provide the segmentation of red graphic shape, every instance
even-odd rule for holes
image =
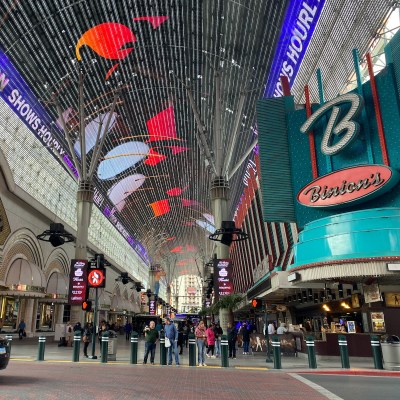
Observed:
[[[169,212],[170,210],[169,201],[168,199],[164,199],[156,202],[151,203],[150,206],[152,207],[154,214],[155,217],[157,217],[165,214]]]
[[[182,199],[182,204],[184,207],[195,206],[199,205],[201,204],[197,201],[196,200]]]
[[[175,139],[177,138],[173,106],[170,107],[162,111],[147,121],[147,125],[150,138],[149,137],[149,142],[162,140]]]
[[[170,237],[166,239],[166,241],[170,241],[175,239],[177,237]]]
[[[183,247],[182,246],[178,246],[176,247],[169,252],[173,253],[180,253],[182,251]]]
[[[107,81],[116,68],[119,66],[119,63],[116,64],[109,69],[105,77],[105,81]]]
[[[182,224],[185,226],[194,226],[195,224],[195,223],[191,221],[187,221]]]
[[[77,43],[76,48],[76,56],[79,61],[81,58],[79,50],[84,45],[88,46],[101,57],[108,59],[124,59],[133,49],[132,47],[123,49],[120,49],[128,43],[136,42],[136,38],[133,32],[125,25],[117,23],[103,23],[90,29],[83,34]]]
[[[191,245],[186,245],[186,251],[189,252],[196,252],[197,250],[195,246]]]
[[[166,192],[169,196],[178,196],[182,194],[183,190],[181,188],[177,187],[176,187],[172,189],[171,189]]]
[[[151,148],[147,158],[144,162],[144,164],[153,166],[157,164],[167,158],[166,156],[156,152],[153,148]]]
[[[132,18],[136,21],[145,20],[145,21],[149,21],[154,29],[155,29],[169,18],[168,16],[145,16],[143,17],[138,17]]]
[[[172,149],[172,154],[174,155],[179,153],[182,152],[189,150],[189,148],[177,146],[164,146]]]

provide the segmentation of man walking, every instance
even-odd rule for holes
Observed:
[[[228,323],[227,328],[227,335],[229,350],[229,358],[237,359],[236,358],[236,349],[237,333],[237,329],[230,323]]]
[[[179,356],[177,347],[178,335],[178,331],[175,325],[168,316],[165,319],[165,328],[164,326],[165,337],[169,339],[171,343],[170,347],[168,347],[168,365],[172,365],[172,352],[174,352],[175,356],[175,363],[178,367],[179,365]]]
[[[155,328],[155,323],[154,321],[150,321],[149,326],[146,326],[144,330],[145,340],[145,351],[143,364],[146,364],[147,362],[149,351],[150,353],[150,361],[153,366],[154,364],[155,353],[156,347],[156,342],[159,337],[159,333],[158,332]]]

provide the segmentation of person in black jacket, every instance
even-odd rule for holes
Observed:
[[[243,341],[243,354],[245,355],[249,354],[250,335],[250,332],[247,327],[247,323],[245,321],[242,326],[241,330]]]
[[[90,322],[85,324],[83,332],[83,339],[84,347],[83,349],[84,355],[87,359],[88,358],[88,354],[87,353],[88,347],[91,342],[93,330],[92,322],[91,324]]]
[[[237,333],[237,329],[234,327],[232,327],[231,323],[228,323],[227,328],[227,333],[229,352],[229,358],[237,359],[236,358],[236,349]]]

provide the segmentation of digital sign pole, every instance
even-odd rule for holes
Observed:
[[[98,300],[98,287],[105,288],[106,272],[104,265],[104,254],[96,254],[95,260],[90,262],[90,268],[88,274],[88,287],[95,288],[95,300],[94,311],[93,324],[92,341],[91,350],[92,354],[90,358],[97,359],[97,357],[95,354],[95,348],[97,324]]]

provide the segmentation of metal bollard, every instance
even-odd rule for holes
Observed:
[[[82,331],[78,330],[74,332],[73,341],[73,362],[79,362],[80,349],[81,337],[81,332]]]
[[[378,336],[372,334],[371,339],[371,343],[372,351],[374,362],[375,369],[383,369],[382,356],[382,351],[380,341]]]
[[[163,332],[160,335],[160,365],[166,365],[167,363],[167,350],[165,347],[165,336]]]
[[[314,337],[312,336],[307,336],[306,339],[306,343],[308,351],[308,356],[309,368],[316,369],[317,367],[316,356],[315,352],[315,348]]]
[[[274,368],[277,369],[281,369],[281,353],[280,340],[278,336],[277,335],[273,335],[275,336],[272,336],[273,358],[274,356]]]
[[[132,331],[131,342],[131,347],[130,364],[137,364],[138,354],[138,333],[134,331],[133,333]]]
[[[188,337],[189,347],[189,366],[196,366],[196,339],[194,334],[190,333]]]
[[[108,361],[108,348],[109,334],[108,332],[104,332],[102,335],[101,340],[101,363],[107,363]]]
[[[9,347],[10,357],[11,355],[11,347],[13,338],[12,335],[6,335],[5,337],[6,339],[9,343]]]
[[[228,342],[227,335],[222,335],[221,338],[221,366],[224,367],[229,367],[228,353],[229,347]]]
[[[338,340],[340,352],[342,367],[343,368],[349,369],[350,367],[349,357],[348,353],[347,340],[345,336],[343,335],[338,335]]]
[[[38,349],[38,361],[43,361],[44,359],[45,347],[46,337],[42,336],[41,335],[38,339],[39,346]]]

